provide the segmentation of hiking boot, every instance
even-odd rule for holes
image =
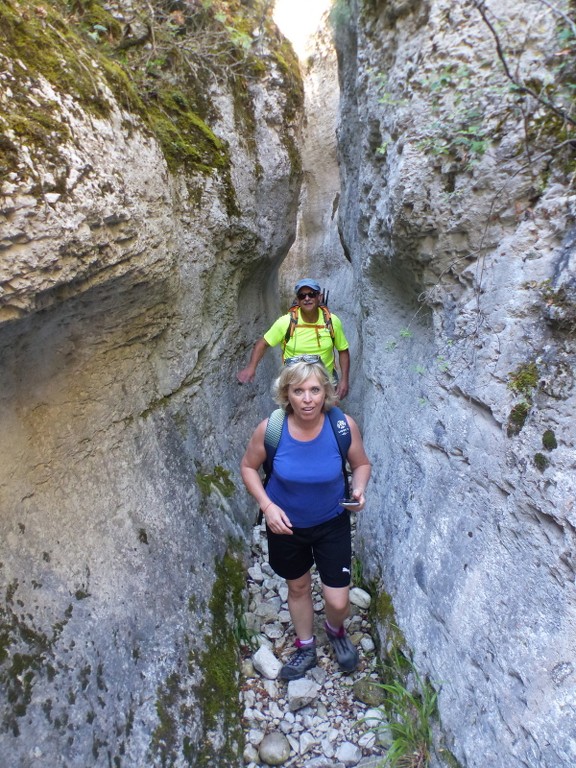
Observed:
[[[305,645],[301,645],[300,640],[298,638],[294,644],[297,649],[291,656],[289,660],[281,669],[280,674],[280,678],[284,680],[295,680],[301,678],[305,675],[306,671],[316,666],[317,662],[316,641],[310,644]]]
[[[359,660],[358,652],[347,635],[343,625],[336,634],[326,623],[325,629],[329,641],[335,653],[337,661],[342,671],[347,672],[352,672],[357,668]]]

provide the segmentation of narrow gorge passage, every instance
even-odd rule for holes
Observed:
[[[294,631],[289,616],[285,582],[274,574],[267,562],[265,524],[254,526],[251,552],[253,559],[249,572],[249,611],[244,621],[255,646],[245,646],[241,688],[246,745],[243,756],[248,768],[262,768],[268,764],[305,768],[340,765],[370,768],[380,765],[386,750],[377,737],[376,722],[384,726],[384,710],[375,708],[383,699],[383,691],[374,684],[381,680],[381,663],[378,659],[368,614],[369,594],[352,582],[350,619],[346,623],[349,635],[361,655],[358,670],[348,675],[339,671],[323,629],[324,608],[317,571],[313,568],[315,632],[319,649],[319,664],[299,680],[288,683],[278,678],[279,662],[285,662],[294,649]],[[353,367],[350,396],[341,403],[344,410],[362,417],[359,383],[354,377],[361,367],[356,310],[351,295],[351,269],[343,251],[336,225],[340,183],[336,142],[339,96],[336,54],[327,18],[329,1],[304,10],[287,3],[276,3],[276,18],[284,33],[290,38],[300,58],[304,81],[305,108],[302,153],[304,175],[297,222],[296,239],[280,269],[280,288],[285,300],[293,297],[293,284],[305,275],[312,275],[330,295],[329,307],[341,317],[350,342]],[[363,567],[356,558],[354,574],[359,579]]]
[[[271,412],[270,386],[280,363],[270,352],[249,388],[235,380],[255,341],[292,299],[294,285],[304,274],[321,282],[345,328],[351,351],[351,389],[343,405],[360,426],[373,467],[368,503],[356,520],[354,543],[372,608],[354,607],[350,625],[362,651],[362,676],[374,674],[375,654],[399,648],[422,680],[439,683],[430,768],[572,768],[576,763],[575,433],[576,391],[576,206],[573,102],[576,83],[576,23],[573,0],[333,0],[330,27],[321,26],[297,57],[273,22],[271,0],[42,0],[0,0],[0,753],[15,768],[246,768],[245,758],[263,768],[259,750],[268,731],[280,731],[281,759],[300,768],[347,768],[381,758],[368,730],[351,728],[368,705],[355,692],[361,678],[340,676],[319,625],[320,665],[307,679],[316,698],[298,708],[287,688],[252,668],[261,662],[247,646],[240,671],[237,641],[260,629],[279,657],[291,651],[283,588],[267,570],[263,539],[239,473],[239,459],[256,424]],[[250,565],[250,613],[245,617],[246,563]]]

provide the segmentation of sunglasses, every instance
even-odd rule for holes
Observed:
[[[312,291],[308,292],[299,292],[297,295],[298,300],[302,300],[306,298],[314,298],[318,296],[320,292],[316,291]]]
[[[321,358],[319,355],[309,354],[305,354],[285,359],[284,365],[288,367],[296,364],[301,362],[310,364],[317,363],[321,362]]]

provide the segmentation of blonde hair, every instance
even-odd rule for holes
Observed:
[[[280,374],[273,384],[272,393],[275,402],[288,413],[293,412],[289,401],[288,394],[289,386],[301,384],[314,375],[324,389],[325,399],[323,406],[323,411],[327,411],[337,403],[338,399],[332,379],[326,368],[321,361],[312,363],[302,361],[289,365],[285,365]]]

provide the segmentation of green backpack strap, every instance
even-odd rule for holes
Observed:
[[[269,417],[265,432],[264,441],[266,452],[266,459],[264,463],[265,478],[264,485],[266,485],[272,471],[274,457],[278,446],[282,431],[283,424],[286,416],[284,409],[278,408],[271,413]]]
[[[281,436],[283,424],[287,413],[282,408],[278,408],[271,413],[269,417],[265,432],[264,440],[264,444],[266,452],[266,458],[263,464],[265,475],[263,482],[265,488],[272,472],[274,458]],[[262,521],[263,515],[261,508],[258,514],[257,523],[259,526]]]

